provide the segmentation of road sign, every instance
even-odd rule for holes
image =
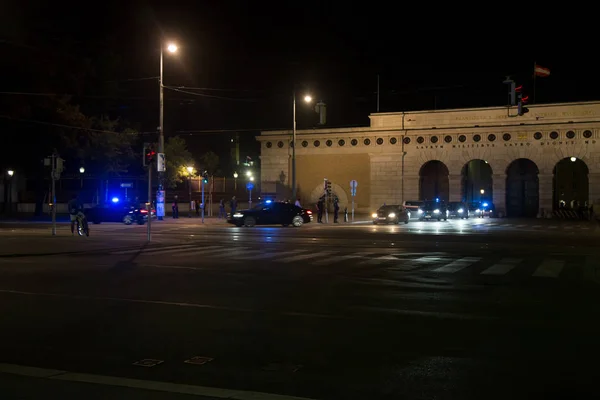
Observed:
[[[165,153],[157,153],[157,171],[160,172],[165,172],[166,170],[166,164]]]
[[[131,182],[123,182],[125,183],[121,183],[120,186],[122,188],[133,188],[133,183]]]
[[[354,196],[356,195],[356,189],[358,185],[358,184],[356,180],[351,180],[350,183],[351,195]]]
[[[246,189],[248,190],[252,190],[254,188],[254,184],[252,182],[248,182],[246,185]]]

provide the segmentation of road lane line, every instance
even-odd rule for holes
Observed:
[[[156,248],[148,247],[150,248],[141,248],[129,250],[119,251],[109,253],[112,255],[123,255],[139,253],[151,253],[156,254],[162,251],[182,249],[189,248],[197,246],[192,244],[188,244],[186,245],[181,245]]]
[[[565,261],[563,260],[550,259],[546,259],[536,270],[532,276],[543,277],[557,278],[564,267]]]
[[[241,260],[259,260],[273,258],[278,256],[282,256],[295,254],[305,252],[310,250],[303,249],[305,250],[299,249],[301,250],[296,250],[281,252],[265,253],[251,256],[243,255],[245,256],[233,257],[233,258]]]
[[[439,268],[433,270],[432,272],[453,273],[461,270],[474,264],[482,259],[479,257],[463,257],[463,258],[455,260]]]
[[[269,400],[314,400],[308,398],[259,392],[219,388],[186,384],[179,384],[167,382],[136,379],[112,376],[108,376],[65,371],[0,363],[0,372],[9,374],[39,378],[72,382],[79,382],[109,386],[113,386],[156,391],[216,398],[242,400],[254,400],[258,399]]]
[[[312,258],[315,258],[328,255],[335,253],[337,253],[334,251],[323,251],[319,252],[307,254],[304,254],[295,256],[287,257],[279,260],[275,260],[275,261],[280,262],[287,263],[304,260]]]
[[[322,266],[329,265],[350,259],[361,258],[367,257],[369,255],[373,253],[371,252],[367,252],[363,253],[357,253],[346,255],[338,256],[334,256],[326,258],[325,259],[312,262],[311,265],[317,265]]]
[[[503,275],[507,273],[514,268],[523,260],[519,259],[514,259],[504,258],[500,262],[493,265],[480,273],[486,275]]]

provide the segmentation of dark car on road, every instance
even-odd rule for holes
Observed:
[[[287,202],[277,202],[268,200],[250,209],[237,211],[228,219],[228,222],[239,227],[244,226],[251,227],[257,225],[278,225],[287,226],[292,225],[299,228],[302,224],[312,222],[312,211],[304,209]]]
[[[404,207],[400,205],[384,205],[379,208],[376,213],[372,213],[373,224],[377,224],[381,223],[386,224],[392,223],[396,224],[403,223],[408,224],[410,218],[408,210]]]
[[[447,207],[448,211],[448,218],[454,218],[469,219],[469,208],[466,203],[460,202],[449,202]]]
[[[432,219],[436,219],[439,221],[443,220],[447,220],[448,216],[448,212],[447,207],[445,202],[441,201],[426,201],[418,208],[418,217],[420,221]]]
[[[127,225],[135,223],[142,225],[148,220],[148,210],[141,208],[139,204],[132,203],[128,203],[112,202],[114,203],[100,204],[89,209],[84,210],[87,220],[95,224],[99,224],[103,222],[121,222]],[[155,215],[154,210],[151,210],[152,219]]]

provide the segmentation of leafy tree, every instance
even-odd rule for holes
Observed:
[[[188,166],[193,165],[193,160],[190,152],[188,151],[185,139],[178,136],[168,138],[165,142],[165,154],[166,162],[165,183],[166,187],[175,188],[177,184],[183,182],[183,178],[189,175],[189,173],[186,168]]]
[[[213,176],[217,173],[219,166],[219,158],[217,154],[211,151],[209,151],[201,156],[200,159],[203,170],[207,171],[208,175]]]

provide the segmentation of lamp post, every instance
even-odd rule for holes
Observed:
[[[7,203],[9,207],[9,213],[12,213],[12,178],[14,175],[14,170],[7,170],[8,180],[8,187],[6,188],[7,198]]]
[[[296,199],[297,195],[296,182],[296,93],[294,89],[293,94],[293,127],[292,150],[292,198]],[[306,103],[310,103],[312,101],[312,97],[309,95],[305,95],[304,100]]]
[[[159,97],[159,134],[158,153],[164,153],[164,96],[163,73],[163,49],[164,45],[161,41],[160,52],[160,64],[159,87],[160,92]],[[163,193],[158,200],[162,200],[162,204],[157,204],[157,214],[158,220],[163,220],[164,214],[164,201],[165,197],[164,188],[164,171],[159,171],[159,191],[163,191]],[[173,53],[177,52],[177,47],[175,44],[171,43],[166,46],[168,52]]]
[[[237,190],[237,180],[238,176],[239,176],[237,172],[234,172],[233,176],[234,178],[234,192],[238,191]]]
[[[485,190],[483,189],[480,190],[480,196],[481,194],[480,199],[481,202],[483,200],[483,196],[485,192]]]
[[[191,182],[191,178],[194,168],[191,166],[186,167],[186,168],[188,172],[188,194],[189,198],[188,217],[190,218],[192,217],[191,213],[192,209],[192,199]]]
[[[83,174],[85,173],[85,169],[83,166],[79,168],[80,176],[80,188],[83,188]]]

